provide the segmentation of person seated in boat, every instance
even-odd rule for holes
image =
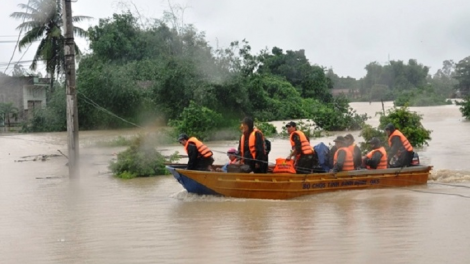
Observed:
[[[306,174],[311,173],[314,163],[314,152],[309,140],[301,130],[297,130],[295,122],[292,121],[286,124],[287,131],[290,135],[290,142],[292,149],[290,154],[287,159],[295,158],[295,169],[297,174]]]
[[[334,140],[337,150],[334,155],[333,162],[333,167],[331,171],[331,172],[335,173],[343,171],[350,171],[355,169],[354,166],[353,156],[346,144],[344,137],[340,136],[339,136]]]
[[[365,168],[370,169],[386,169],[388,160],[387,155],[385,148],[381,144],[379,139],[375,137],[374,137],[367,143],[371,145],[372,149],[367,155],[363,157],[363,163]]]
[[[330,149],[329,152],[329,168],[333,168],[334,164],[334,156],[337,150],[337,147],[335,143]]]
[[[188,156],[187,170],[192,170],[207,171],[211,170],[212,165],[214,161],[212,151],[205,145],[195,137],[190,138],[185,133],[179,135],[178,140],[181,145],[183,145]]]
[[[355,140],[353,136],[351,134],[347,134],[344,138],[345,138],[345,142],[347,146],[353,155],[353,157],[354,165],[355,169],[360,169],[362,162],[362,156],[360,148],[355,144]]]
[[[391,168],[406,167],[411,165],[414,154],[412,145],[411,145],[406,137],[397,129],[395,127],[392,123],[388,123],[385,128],[385,132],[388,137],[388,143],[390,147],[390,150],[388,154],[388,162]]]
[[[235,148],[231,148],[227,151],[227,155],[229,159],[229,163],[228,161],[222,168],[217,168],[217,172],[218,171],[228,172],[228,167],[229,165],[233,165],[240,164],[239,156],[238,152]]]
[[[266,153],[265,140],[264,136],[260,130],[254,128],[254,124],[253,119],[249,117],[245,117],[242,122],[242,134],[239,143],[238,150],[241,157],[240,163],[243,164],[248,165],[251,171],[255,173],[266,173],[268,168],[268,164],[267,157]]]

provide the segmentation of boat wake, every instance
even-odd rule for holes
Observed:
[[[248,199],[238,198],[233,198],[220,196],[212,195],[202,195],[191,193],[189,193],[184,189],[174,194],[170,195],[171,198],[173,198],[184,201],[202,201],[223,202],[232,201],[243,202],[247,200]]]
[[[470,182],[470,171],[448,170],[439,170],[435,171],[433,170],[429,176],[428,181],[434,182],[449,183],[457,183]]]

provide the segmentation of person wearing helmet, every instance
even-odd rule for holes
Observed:
[[[387,167],[387,160],[388,162],[387,154],[384,147],[381,144],[379,139],[375,137],[373,137],[368,143],[371,145],[372,149],[367,155],[363,157],[363,162],[364,166],[368,169],[386,169]]]
[[[188,156],[188,160],[187,169],[189,170],[193,170],[208,171],[214,162],[213,155],[212,151],[205,145],[195,137],[190,138],[185,133],[179,135],[178,140],[181,145],[183,145]]]
[[[388,156],[388,162],[392,168],[406,167],[411,165],[412,160],[414,155],[413,148],[406,137],[397,129],[395,127],[392,123],[388,123],[385,128],[385,132],[388,137],[388,142],[390,149]]]

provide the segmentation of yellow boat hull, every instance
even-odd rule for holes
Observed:
[[[207,194],[220,195],[230,197],[264,199],[287,199],[314,194],[342,190],[365,189],[376,188],[399,187],[415,185],[426,184],[431,170],[433,166],[416,166],[410,167],[379,170],[359,170],[347,172],[341,172],[336,174],[330,173],[300,174],[273,173],[261,174],[239,173],[232,173],[197,171],[178,169],[168,166],[169,169],[175,177],[189,192],[201,194]]]

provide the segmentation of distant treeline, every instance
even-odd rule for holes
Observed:
[[[402,61],[391,61],[384,65],[374,62],[368,64],[365,68],[367,72],[366,76],[358,80],[351,77],[340,77],[334,73],[333,68],[328,70],[327,75],[333,82],[334,90],[343,92],[350,100],[357,101],[371,101],[390,100],[394,101],[397,106],[407,105],[412,106],[437,105],[449,103],[446,99],[448,98],[463,97],[469,93],[469,89],[470,77],[468,73],[470,69],[469,57],[467,57],[457,63],[451,60],[445,60],[442,67],[433,76],[429,72],[429,67],[419,64],[416,60],[410,59],[407,64]]]

